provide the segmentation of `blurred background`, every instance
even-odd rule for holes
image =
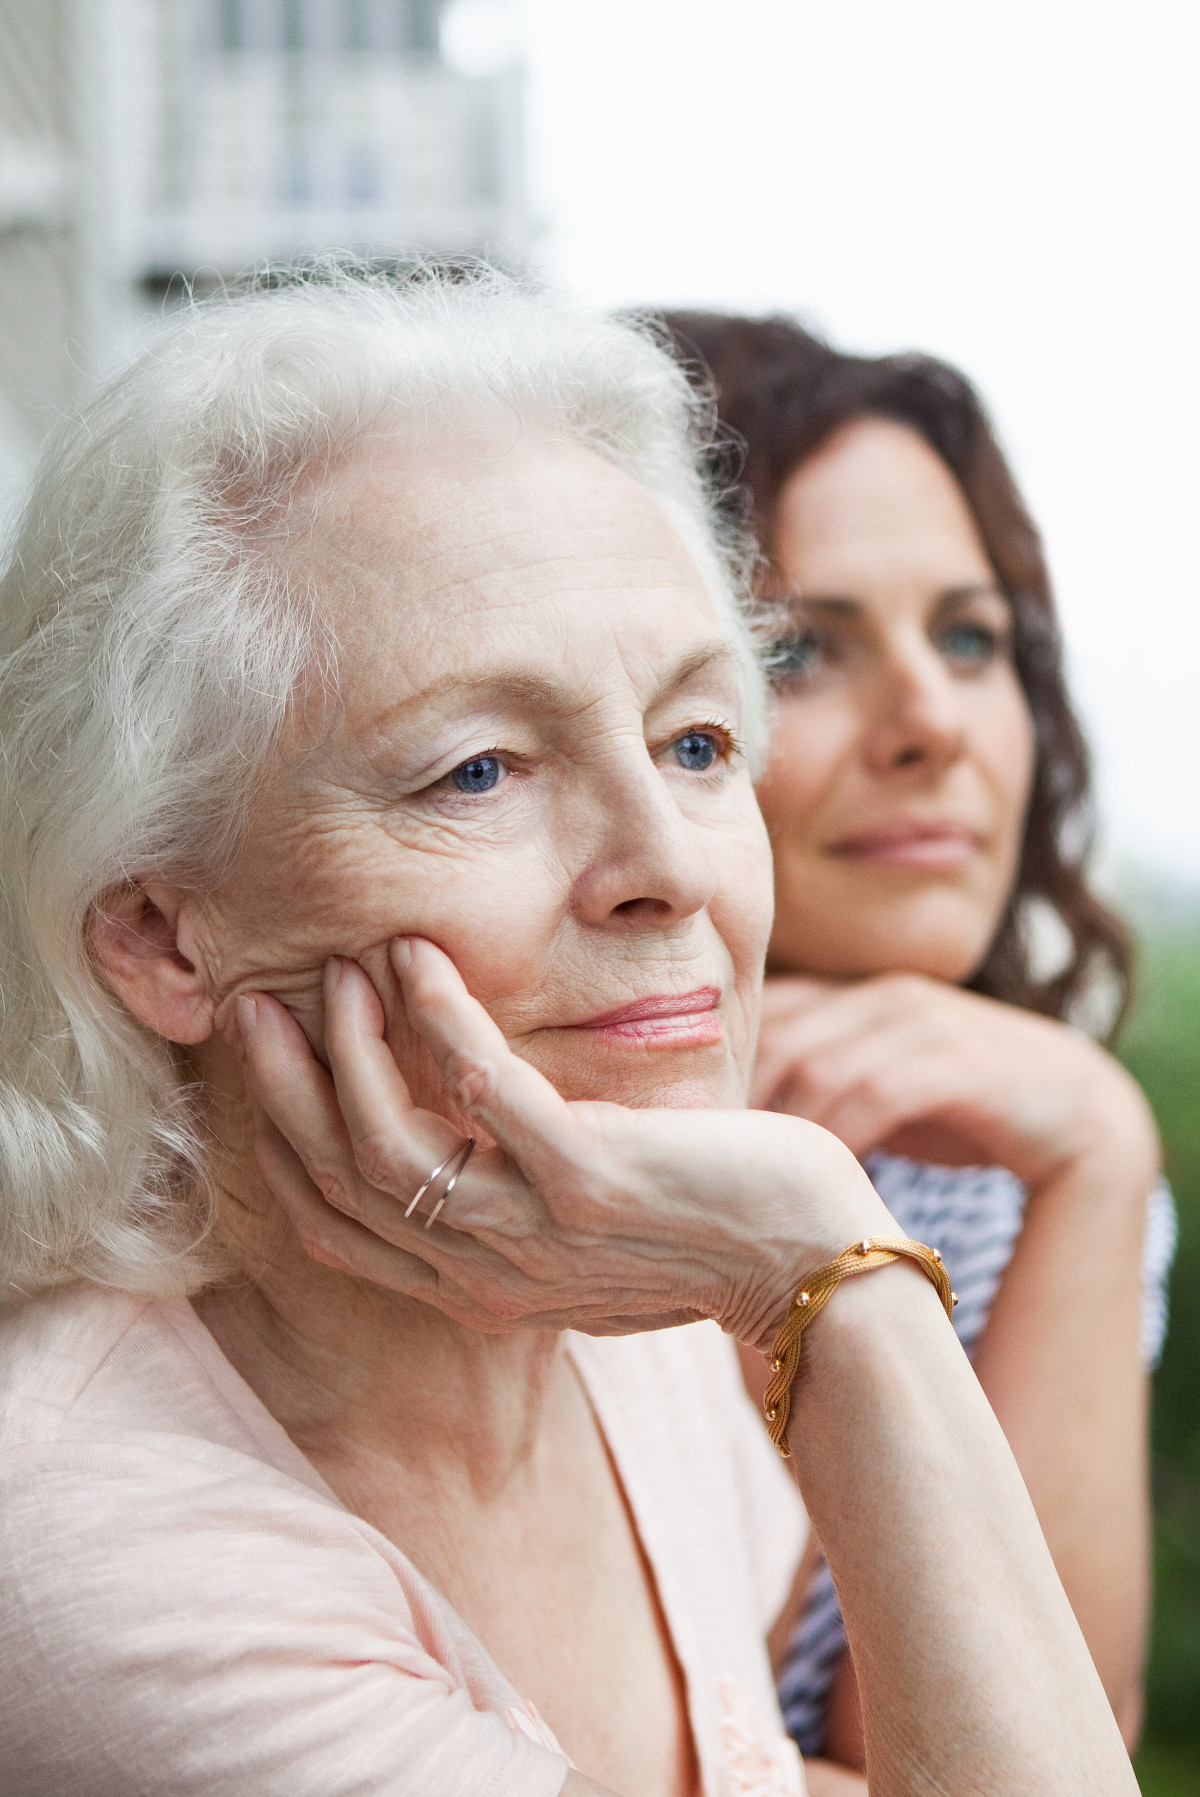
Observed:
[[[925,349],[959,363],[983,391],[1048,544],[1066,630],[1072,681],[1097,751],[1103,880],[1138,921],[1144,946],[1141,997],[1121,1050],[1150,1093],[1163,1130],[1182,1219],[1171,1334],[1155,1397],[1157,1607],[1141,1785],[1151,1797],[1200,1792],[1200,817],[1200,553],[1196,550],[1200,113],[1195,101],[1200,13],[1184,0],[906,0],[442,0],[0,0],[0,531],[47,428],[81,382],[122,352],[186,279],[207,287],[257,259],[338,246],[380,256],[484,253],[538,270],[596,302],[794,311],[851,350]]]

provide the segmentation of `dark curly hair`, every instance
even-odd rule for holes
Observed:
[[[986,957],[968,985],[972,990],[1054,1017],[1068,1017],[1099,981],[1114,991],[1117,1023],[1125,1013],[1131,987],[1132,949],[1128,930],[1087,887],[1086,869],[1094,832],[1089,751],[1067,693],[1051,584],[1039,536],[1008,468],[983,405],[969,382],[953,367],[920,353],[869,358],[840,353],[787,317],[756,319],[699,312],[673,312],[664,319],[676,349],[700,390],[711,390],[724,431],[741,455],[740,473],[727,502],[745,513],[769,561],[775,508],[789,476],[840,427],[857,417],[876,416],[895,420],[920,433],[955,475],[1013,613],[1013,661],[1034,721],[1036,750],[1034,774],[1020,865],[1012,893]],[[1030,899],[1049,903],[1070,934],[1067,964],[1050,978],[1037,978],[1032,962],[1027,913]]]

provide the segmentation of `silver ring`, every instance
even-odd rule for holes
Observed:
[[[465,1167],[476,1145],[475,1138],[467,1138],[465,1142],[454,1150],[431,1172],[410,1201],[404,1213],[406,1219],[410,1217],[416,1209],[421,1199],[434,1183],[453,1164],[453,1170],[436,1204],[424,1225],[425,1230],[430,1227],[446,1202]]]

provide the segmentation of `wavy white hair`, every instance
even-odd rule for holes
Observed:
[[[185,309],[161,326],[132,363],[103,384],[47,446],[0,585],[0,1288],[15,1296],[76,1276],[162,1295],[199,1289],[220,1264],[211,1241],[212,1199],[195,1091],[173,1048],[134,1021],[100,982],[88,954],[88,916],[105,891],[147,875],[202,888],[235,853],[250,791],[278,739],[299,680],[336,681],[337,641],[309,584],[288,575],[287,528],[295,488],[372,438],[421,443],[479,415],[590,447],[629,473],[663,505],[725,613],[746,668],[752,743],[763,740],[762,688],[745,607],[745,553],[719,528],[704,476],[708,421],[683,375],[645,326],[591,315],[486,268],[446,275],[427,268],[401,281],[335,261]]]

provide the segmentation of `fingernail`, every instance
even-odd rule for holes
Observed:
[[[235,1002],[236,1019],[242,1040],[246,1040],[254,1029],[257,1021],[257,1008],[255,1000],[250,996],[243,994],[238,996]]]
[[[393,967],[397,975],[401,976],[409,970],[412,960],[412,950],[410,940],[405,937],[398,937],[393,939],[390,945],[390,955]]]
[[[337,988],[342,975],[342,963],[338,957],[330,957],[326,963],[324,973],[325,992],[327,996],[333,993]]]

